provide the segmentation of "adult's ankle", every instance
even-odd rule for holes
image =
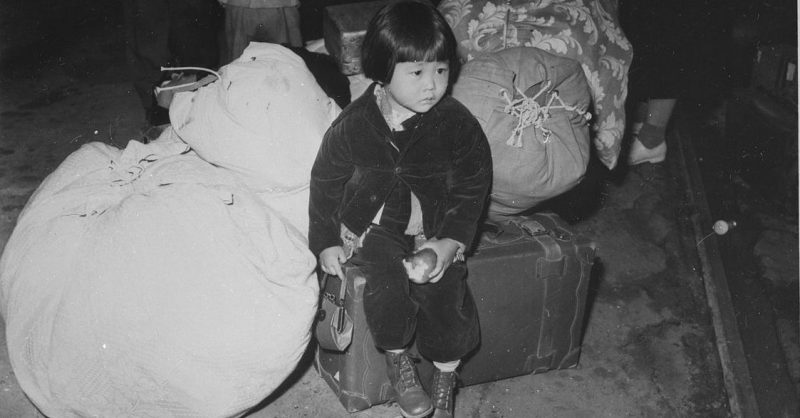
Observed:
[[[665,142],[666,134],[666,126],[659,126],[646,122],[639,131],[637,137],[644,147],[649,149],[653,149]]]

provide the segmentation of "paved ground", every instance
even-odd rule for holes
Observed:
[[[589,313],[579,367],[463,388],[457,399],[457,416],[484,417],[731,417],[705,294],[692,246],[685,246],[686,236],[693,236],[688,220],[692,208],[687,208],[682,194],[687,188],[675,174],[675,162],[664,163],[608,173],[598,168],[588,185],[575,192],[573,198],[559,207],[564,216],[575,222],[574,229],[596,240],[600,256],[590,290]],[[113,20],[98,24],[49,54],[3,63],[0,103],[0,249],[5,245],[20,211],[40,181],[77,147],[93,140],[121,145],[140,136],[143,120],[129,83],[125,81],[118,25]],[[251,417],[350,417],[308,362],[303,362],[286,384],[252,413]],[[2,323],[0,321],[0,417],[41,417],[24,395],[9,364]],[[355,417],[398,417],[400,412],[392,405],[384,405],[351,415]]]

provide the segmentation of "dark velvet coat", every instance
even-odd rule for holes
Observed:
[[[403,181],[418,198],[422,207],[424,234],[429,238],[450,238],[470,246],[475,235],[491,183],[492,168],[490,147],[480,125],[464,105],[447,95],[427,113],[415,115],[403,123],[404,129],[413,132],[406,146],[398,150],[392,143],[393,133],[384,119],[376,102],[373,84],[362,96],[348,106],[331,125],[324,137],[311,172],[309,212],[309,246],[316,256],[324,249],[342,244],[340,236],[340,223],[360,236],[369,226],[395,185]]]

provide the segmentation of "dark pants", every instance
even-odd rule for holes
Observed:
[[[374,225],[365,238],[364,245],[352,260],[353,264],[360,266],[367,280],[364,295],[364,307],[366,319],[377,347],[384,350],[404,348],[410,344],[415,335],[419,354],[432,361],[445,362],[461,359],[478,345],[479,337],[479,325],[476,307],[466,282],[466,265],[462,261],[452,264],[438,283],[416,284],[409,280],[400,260],[413,249],[413,238],[392,227],[383,226],[385,216],[381,226]]]
[[[146,115],[150,120],[150,113],[156,107],[153,89],[164,78],[160,66],[193,66],[216,69],[219,62],[219,41],[223,16],[223,12],[217,0],[124,0],[124,14],[127,58],[135,89],[141,100]]]

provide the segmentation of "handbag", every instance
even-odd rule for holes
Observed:
[[[354,325],[352,320],[345,307],[345,302],[347,287],[346,279],[342,279],[335,275],[323,274],[321,286],[321,299],[315,329],[315,333],[319,347],[326,350],[337,351],[343,351],[347,349],[352,341]]]

